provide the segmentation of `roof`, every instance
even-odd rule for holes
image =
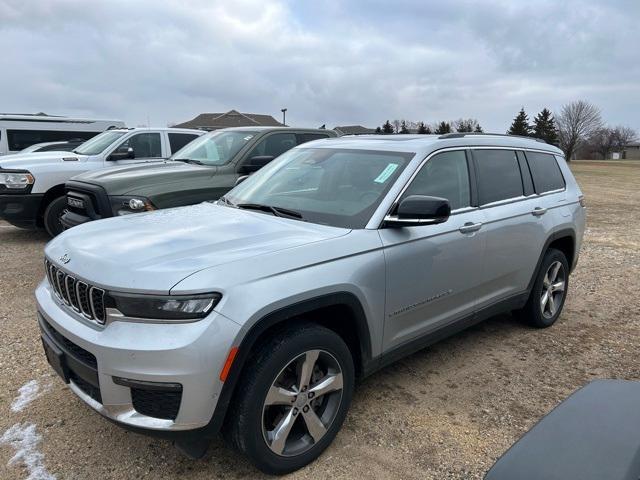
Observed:
[[[360,125],[350,125],[346,126],[337,126],[333,128],[339,135],[354,135],[371,134],[375,133],[375,129],[368,128]]]
[[[204,113],[200,114],[191,120],[175,125],[174,128],[192,128],[206,130],[214,130],[222,128],[249,126],[284,126],[270,115],[247,113],[241,113],[236,110],[231,110],[225,113]]]
[[[433,134],[429,135],[414,134],[402,134],[400,135],[363,135],[345,136],[317,141],[313,143],[314,148],[347,148],[369,150],[408,152],[425,155],[442,148],[453,147],[508,147],[518,149],[531,149],[547,151],[552,154],[563,155],[562,151],[555,146],[529,138],[497,134],[476,134],[464,136],[460,135],[450,136]]]
[[[635,148],[640,147],[640,142],[630,142],[626,144],[624,148],[633,147]]]

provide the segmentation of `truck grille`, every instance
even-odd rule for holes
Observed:
[[[104,324],[106,316],[104,303],[105,295],[104,290],[81,281],[59,269],[48,260],[45,259],[45,268],[48,280],[57,297],[61,300],[68,306],[85,317],[100,324]]]

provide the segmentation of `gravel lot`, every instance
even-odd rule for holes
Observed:
[[[574,162],[572,167],[588,200],[588,228],[578,267],[571,279],[570,293],[563,313],[555,327],[542,331],[530,329],[508,315],[497,317],[395,364],[367,379],[357,390],[349,417],[335,442],[316,463],[289,476],[293,478],[441,478],[479,479],[499,456],[532,425],[572,391],[595,378],[639,379],[640,365],[637,353],[640,337],[640,162]],[[217,440],[204,460],[194,461],[182,457],[169,443],[130,433],[117,428],[83,405],[50,371],[40,346],[32,291],[43,276],[42,250],[47,238],[41,233],[20,230],[0,222],[0,322],[3,332],[0,348],[0,479],[46,479],[48,473],[60,479],[205,478],[260,478],[259,472]],[[21,394],[32,402],[21,405],[12,403]]]

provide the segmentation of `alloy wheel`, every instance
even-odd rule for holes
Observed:
[[[565,269],[560,261],[553,261],[544,276],[540,301],[540,305],[542,313],[545,318],[553,318],[557,312],[562,303],[563,298],[565,294],[566,278]]]
[[[323,350],[310,350],[294,358],[282,369],[273,382],[263,403],[262,420],[262,431],[265,442],[274,453],[281,456],[296,456],[308,451],[324,437],[333,422],[340,407],[343,388],[343,375],[341,367],[333,355]]]

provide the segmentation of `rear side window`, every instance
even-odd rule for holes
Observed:
[[[329,138],[329,136],[325,134],[317,133],[299,133],[298,135],[297,133],[298,144],[302,144],[310,141],[322,139]]]
[[[256,156],[270,156],[277,157],[288,150],[296,146],[297,141],[295,133],[276,133],[269,135],[265,138],[256,146],[248,157],[249,158]]]
[[[565,188],[565,183],[560,169],[554,156],[550,154],[539,153],[535,152],[526,152],[526,155],[533,180],[536,192],[540,194],[546,192]]]
[[[169,133],[168,135],[170,144],[171,154],[176,152],[189,143],[199,137],[195,134],[175,133]]]
[[[478,187],[479,199],[481,205],[522,196],[523,196],[523,184],[517,157],[515,151],[507,150],[486,150],[474,150],[473,154],[477,164]]]
[[[451,151],[441,153],[434,156],[425,164],[404,193],[403,198],[412,195],[423,195],[444,198],[448,200],[452,210],[470,206],[470,188],[468,167],[464,151]]]
[[[7,132],[8,149],[11,151],[18,151],[28,147],[34,144],[57,141],[64,141],[74,139],[82,139],[87,140],[95,136],[101,132],[91,132],[71,131],[53,130],[49,131],[45,130],[9,130]]]

